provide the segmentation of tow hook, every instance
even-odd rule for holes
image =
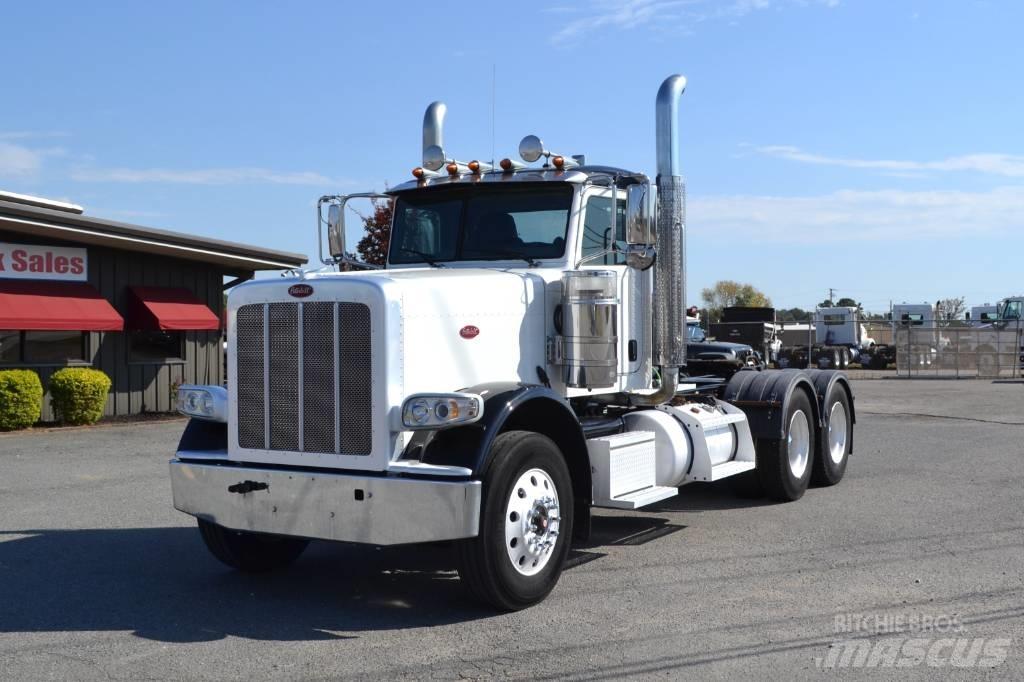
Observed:
[[[230,486],[228,488],[228,492],[231,493],[246,494],[251,492],[269,489],[269,485],[265,482],[259,482],[247,480]]]

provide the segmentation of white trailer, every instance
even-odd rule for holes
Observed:
[[[442,146],[443,103],[431,104],[425,117],[423,161],[411,181],[377,196],[394,204],[389,251],[383,269],[355,262],[345,245],[344,206],[354,195],[321,197],[318,208],[328,231],[328,266],[346,265],[344,272],[304,272],[288,279],[254,281],[232,288],[228,302],[228,387],[181,386],[178,408],[191,418],[170,467],[174,506],[196,518],[208,550],[229,566],[246,571],[281,569],[297,558],[311,539],[383,545],[452,540],[461,577],[475,595],[500,609],[520,609],[540,601],[556,586],[572,541],[589,535],[591,506],[637,509],[676,495],[686,483],[731,478],[742,491],[788,502],[800,498],[812,480],[828,486],[841,480],[852,450],[853,396],[844,374],[826,371],[739,371],[729,380],[688,377],[686,364],[683,188],[677,147],[678,104],[686,79],[672,75],[657,92],[657,176],[580,162],[551,152],[534,135],[522,139],[519,161],[504,158],[499,168],[455,160]]]

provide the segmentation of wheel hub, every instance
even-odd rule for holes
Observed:
[[[798,479],[802,478],[806,470],[810,456],[810,432],[807,417],[803,411],[796,411],[793,415],[790,422],[787,437],[787,444],[789,464],[793,476]]]
[[[551,556],[559,535],[560,517],[558,497],[553,480],[547,473],[539,469],[532,469],[523,473],[511,488],[506,510],[505,533],[506,551],[513,566],[519,573],[527,576],[534,575],[544,568]]]
[[[843,460],[846,454],[847,446],[847,426],[846,411],[844,405],[838,401],[831,406],[828,429],[829,448],[830,456],[835,464],[840,464]]]

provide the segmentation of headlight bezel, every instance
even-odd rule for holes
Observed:
[[[477,394],[461,392],[449,393],[418,393],[409,395],[403,401],[399,413],[402,430],[435,430],[474,423],[482,418],[484,410],[483,397]]]
[[[176,408],[179,413],[188,417],[208,421],[226,423],[228,418],[228,392],[223,386],[182,384],[177,388],[176,403]]]

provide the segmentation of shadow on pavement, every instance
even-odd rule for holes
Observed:
[[[208,554],[195,527],[0,531],[0,632],[129,630],[144,638],[169,642],[200,642],[235,636],[259,640],[299,641],[347,637],[344,633],[430,626],[493,617],[495,612],[472,602],[461,587],[449,545],[441,544],[381,548],[314,542],[296,564],[280,574],[246,575],[226,568]],[[609,515],[605,511],[594,519],[591,539],[571,550],[567,570],[606,556],[595,548],[644,544],[687,528],[651,514]],[[649,509],[654,512],[689,511],[730,507],[745,503],[711,486],[688,486],[681,495]]]
[[[464,597],[447,547],[424,545],[381,549],[314,542],[300,560],[286,572],[251,576],[227,569],[209,556],[194,527],[121,529],[17,531],[0,531],[0,632],[127,630],[149,639],[170,642],[211,641],[233,636],[262,640],[298,641],[339,638],[335,632],[417,627],[472,620],[495,615]]]

